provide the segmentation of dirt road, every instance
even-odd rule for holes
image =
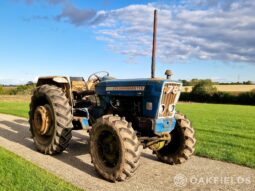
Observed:
[[[87,142],[89,136],[83,131],[77,132],[73,132],[73,138],[70,145],[67,150],[63,153],[54,157],[41,154],[36,151],[30,136],[27,120],[22,118],[0,114],[0,146],[5,148],[21,156],[27,160],[43,168],[81,188],[88,190],[116,190],[120,191],[125,190],[137,190],[141,191],[158,190],[246,190],[255,191],[255,170],[237,165],[208,159],[195,156],[185,164],[172,166],[158,162],[156,157],[152,155],[149,150],[144,151],[142,155],[140,168],[137,171],[136,175],[126,182],[116,183],[110,183],[100,178],[95,171],[93,166],[90,161],[89,150]]]

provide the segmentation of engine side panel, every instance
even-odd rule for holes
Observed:
[[[141,97],[142,99],[142,116],[145,117],[150,117],[155,118],[157,113],[160,96],[162,87],[164,80],[139,79],[134,79],[136,80],[110,80],[104,81],[100,83],[96,86],[96,94],[99,95],[104,96],[108,96],[109,98],[116,97]]]

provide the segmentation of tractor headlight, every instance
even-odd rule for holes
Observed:
[[[170,104],[168,108],[168,110],[170,113],[174,112],[175,108],[175,105],[174,104]]]
[[[161,104],[159,108],[159,113],[162,114],[165,112],[165,105],[163,104]]]

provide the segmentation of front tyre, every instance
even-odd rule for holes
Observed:
[[[97,120],[95,124],[94,124],[90,133],[90,152],[93,164],[97,172],[103,177],[107,180],[115,182],[116,181],[123,181],[131,177],[135,172],[139,165],[139,161],[141,153],[141,149],[140,144],[136,135],[130,123],[128,123],[125,119],[118,116],[109,115],[105,115]]]
[[[35,90],[33,95],[31,99],[29,115],[30,130],[37,150],[45,154],[54,154],[59,153],[66,149],[72,137],[71,133],[72,127],[72,118],[71,107],[68,100],[65,95],[61,88],[51,85],[42,85]]]
[[[180,164],[188,160],[191,156],[194,153],[196,140],[194,136],[194,130],[191,125],[190,121],[183,115],[182,114],[176,113],[175,118],[177,121],[176,125],[174,129],[170,134],[171,135],[171,139],[170,143],[158,151],[156,151],[156,154],[159,160],[166,163],[171,164]]]

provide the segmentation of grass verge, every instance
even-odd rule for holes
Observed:
[[[76,191],[81,190],[68,183],[55,176],[40,168],[27,161],[16,155],[0,147],[0,190],[3,191],[15,190],[24,191],[30,190],[39,191],[49,191],[53,190],[64,191]]]

